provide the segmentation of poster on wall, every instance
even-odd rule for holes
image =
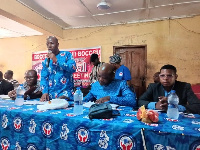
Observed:
[[[93,67],[90,63],[90,56],[94,53],[98,54],[99,55],[99,59],[101,59],[101,47],[99,46],[97,47],[85,48],[67,49],[60,49],[61,53],[63,51],[67,51],[71,52],[75,60],[77,68],[75,73],[73,74],[74,80],[74,86],[79,86],[86,87],[90,84],[90,80],[89,78]],[[46,57],[47,51],[47,50],[45,51],[33,52],[32,55],[32,69],[36,70],[38,74],[38,80],[42,79],[41,78],[42,63]]]

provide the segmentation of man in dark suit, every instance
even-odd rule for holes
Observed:
[[[3,74],[0,70],[0,95],[7,95],[9,91],[13,90],[14,88],[13,84],[3,79]]]
[[[149,84],[147,91],[139,98],[138,105],[140,106],[144,105],[146,108],[151,109],[163,110],[166,111],[168,107],[168,103],[167,98],[171,91],[171,90],[175,90],[179,98],[179,111],[184,112],[199,113],[200,115],[200,102],[193,92],[190,84],[185,82],[181,82],[176,80],[178,76],[176,73],[177,72],[176,68],[172,65],[165,65],[160,69],[160,73],[159,75],[160,79],[160,83],[155,83]]]

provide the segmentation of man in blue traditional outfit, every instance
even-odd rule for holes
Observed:
[[[84,97],[84,101],[95,101],[95,103],[101,103],[108,102],[120,105],[135,107],[136,107],[136,96],[129,88],[126,82],[127,81],[114,79],[115,74],[114,73],[114,68],[111,64],[105,63],[100,68],[98,74],[98,81],[92,84],[92,86],[90,92]]]
[[[41,101],[45,101],[56,98],[73,100],[73,96],[72,93],[74,85],[73,82],[73,74],[76,70],[76,66],[75,61],[71,53],[67,51],[63,52],[60,52],[58,48],[59,44],[57,38],[53,36],[48,36],[46,45],[47,43],[48,52],[47,57],[43,62],[42,64],[43,68],[41,72],[41,83],[40,83],[43,95],[42,94]]]
[[[132,80],[131,76],[131,73],[129,69],[125,66],[124,65],[120,65],[121,61],[121,58],[119,54],[115,54],[115,55],[108,57],[110,58],[109,63],[112,64],[115,69],[115,79],[123,80],[127,81],[127,83],[130,87],[131,85],[131,78]]]

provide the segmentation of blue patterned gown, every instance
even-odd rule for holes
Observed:
[[[61,96],[66,96],[70,98],[70,100],[74,100],[73,99],[72,91],[74,86],[73,81],[73,73],[75,72],[76,68],[76,64],[74,59],[71,53],[67,51],[61,52],[61,50],[58,55],[56,55],[57,61],[55,64],[51,59],[49,63],[49,67],[46,67],[47,58],[43,61],[42,65],[43,67],[41,73],[41,80],[40,84],[42,91],[43,94],[48,92],[51,99],[57,98]]]
[[[110,96],[110,103],[114,103],[119,105],[130,106],[135,108],[136,106],[136,97],[135,93],[132,92],[129,88],[126,82],[127,81],[122,80],[118,80],[114,79],[109,85],[106,85],[102,86],[98,81],[92,84],[92,86],[90,92],[84,97],[84,101],[88,102],[89,101],[93,101],[97,100],[106,96]]]

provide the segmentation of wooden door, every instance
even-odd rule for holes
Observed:
[[[146,45],[141,45],[143,46],[114,46],[113,49],[113,53],[115,54],[119,54],[122,58],[121,66],[122,64],[126,66],[130,69],[132,80],[131,79],[131,84],[134,88],[138,99],[145,91],[146,89],[146,80],[147,68],[146,70],[147,62],[147,58]]]

